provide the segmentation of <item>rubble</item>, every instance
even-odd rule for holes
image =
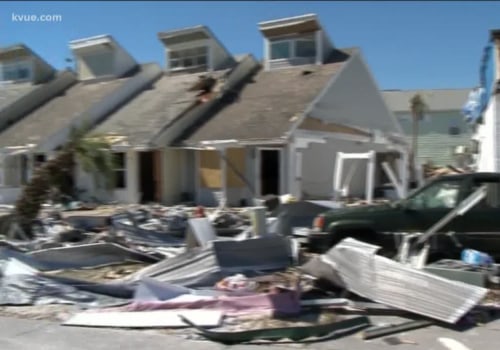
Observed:
[[[484,307],[492,309],[500,308],[498,293],[487,289],[489,280],[485,279],[481,287],[463,283],[429,273],[430,265],[420,270],[377,255],[377,247],[347,238],[324,255],[304,254],[297,239],[292,234],[297,227],[302,227],[323,209],[336,208],[330,201],[285,201],[272,197],[263,202],[267,207],[210,209],[200,207],[124,206],[97,207],[76,202],[61,211],[46,207],[36,224],[36,236],[30,241],[6,236],[0,243],[0,314],[34,318],[49,318],[70,326],[141,328],[169,328],[193,331],[204,339],[226,344],[254,342],[302,342],[327,340],[362,331],[362,338],[367,339],[437,324],[433,321],[419,319],[418,314],[454,324]],[[388,315],[405,315],[410,321],[389,327],[373,327],[369,316],[382,313]]]

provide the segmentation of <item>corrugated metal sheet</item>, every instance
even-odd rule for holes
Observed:
[[[189,287],[198,287],[211,286],[224,277],[237,273],[254,273],[260,271],[266,271],[282,269],[288,267],[291,263],[290,241],[286,237],[277,236],[271,237],[251,239],[240,241],[214,241],[208,248],[190,251],[145,268],[130,276],[127,280],[137,281],[145,277],[150,277],[156,280]]]
[[[347,238],[323,255],[322,260],[336,269],[348,289],[362,296],[384,304],[450,323],[455,323],[485,296],[487,289],[439,277],[375,254],[380,247],[355,240],[351,238]]]

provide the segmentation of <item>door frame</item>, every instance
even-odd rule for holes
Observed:
[[[256,195],[258,196],[262,196],[261,170],[261,151],[278,151],[279,171],[280,172],[278,182],[279,180],[279,191],[278,195],[283,195],[285,190],[285,185],[284,181],[285,179],[284,172],[285,174],[284,153],[284,149],[281,147],[256,147],[255,168],[256,179],[255,183],[255,187],[257,192]]]

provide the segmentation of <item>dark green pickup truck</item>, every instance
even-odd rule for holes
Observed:
[[[413,192],[405,199],[388,204],[353,207],[332,210],[319,215],[314,221],[308,240],[311,250],[321,252],[328,249],[344,238],[351,237],[370,243],[376,244],[388,249],[396,249],[398,243],[393,232],[424,232],[437,222],[477,189],[483,185],[487,185],[487,194],[485,198],[462,216],[458,216],[442,229],[439,233],[448,233],[453,232],[454,234],[440,234],[434,238],[436,248],[434,254],[442,258],[456,258],[462,248],[476,249],[500,257],[500,173],[471,173],[457,175],[443,176],[429,183]]]

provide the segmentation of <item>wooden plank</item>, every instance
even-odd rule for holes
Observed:
[[[231,148],[227,150],[227,158],[230,163],[227,167],[227,184],[228,188],[243,188],[247,185],[245,183],[237,173],[238,172],[244,176],[246,173],[246,152],[245,148]]]

